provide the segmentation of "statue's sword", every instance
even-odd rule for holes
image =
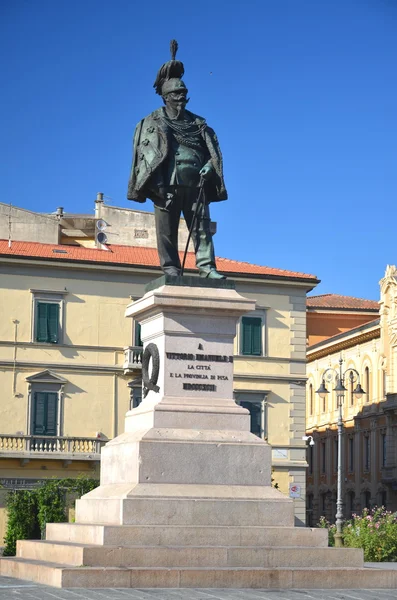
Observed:
[[[187,254],[190,241],[192,233],[196,224],[198,212],[201,203],[203,206],[204,198],[203,192],[204,188],[204,179],[201,175],[199,185],[199,191],[198,195],[195,209],[191,225],[189,232],[184,254],[181,270],[181,276],[183,275],[184,271]]]

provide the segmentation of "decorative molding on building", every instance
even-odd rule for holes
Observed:
[[[77,372],[81,371],[95,373],[112,373],[124,375],[123,365],[104,366],[106,365],[85,365],[57,363],[47,363],[46,364],[50,369],[48,370],[69,371]],[[15,368],[29,370],[29,371],[36,370],[43,366],[43,363],[23,361],[16,362],[9,360],[0,360],[0,367],[3,367],[11,369]]]
[[[67,383],[68,381],[50,370],[47,369],[36,374],[28,377],[27,376],[26,380],[29,384],[38,383],[51,383],[58,384],[62,385]]]
[[[46,289],[35,289],[31,288],[29,291],[33,294],[48,295],[46,294],[57,295],[67,295],[69,292],[66,288],[62,290]]]
[[[380,338],[380,328],[379,324],[376,328],[370,331],[362,333],[349,339],[342,340],[337,342],[333,345],[318,349],[311,352],[309,347],[307,356],[308,358],[308,362],[312,362],[319,359],[338,352],[351,348],[368,341],[375,339]],[[351,335],[351,330],[344,335]]]

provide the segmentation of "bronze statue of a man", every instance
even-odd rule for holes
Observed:
[[[210,226],[209,203],[228,199],[223,177],[222,157],[216,135],[204,119],[186,110],[188,90],[182,80],[184,65],[175,59],[178,45],[174,39],[171,43],[171,60],[160,68],[154,86],[158,94],[162,96],[165,106],[156,110],[138,123],[134,134],[132,166],[128,188],[127,199],[145,203],[147,197],[155,204],[155,217],[158,249],[161,267],[166,274],[181,275],[181,264],[178,252],[178,229],[181,212],[192,234],[199,276],[217,279],[225,278],[216,269],[214,250]],[[198,199],[203,197],[203,202],[196,206]],[[199,187],[203,186],[202,194]]]

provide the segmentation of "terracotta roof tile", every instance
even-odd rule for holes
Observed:
[[[93,248],[86,248],[79,246],[46,244],[34,242],[13,241],[10,249],[8,245],[8,240],[0,240],[0,256],[6,256],[47,259],[62,261],[68,261],[91,262],[159,268],[159,261],[157,249],[141,247],[109,245],[109,251]],[[290,271],[217,257],[217,267],[221,272],[245,275],[255,275],[279,278],[309,280],[312,284],[317,282],[316,276],[299,272]],[[190,270],[196,270],[194,253],[187,253],[186,268]]]
[[[358,298],[334,294],[325,294],[321,295],[307,297],[307,307],[312,308],[328,309],[341,310],[346,309],[375,311],[379,311],[379,305],[377,301]]]

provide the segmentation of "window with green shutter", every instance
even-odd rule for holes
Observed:
[[[57,414],[58,394],[53,392],[34,392],[33,413],[33,435],[53,436],[57,436]]]
[[[134,331],[134,345],[137,346],[143,346],[143,344],[141,338],[141,324],[136,321],[135,320]]]
[[[39,342],[58,343],[59,339],[59,323],[60,307],[59,303],[36,302],[36,331],[35,340]]]
[[[249,410],[250,414],[250,432],[254,434],[259,437],[261,437],[261,404],[247,401],[241,401],[240,406]]]
[[[241,354],[246,355],[262,356],[262,317],[243,317],[241,323]]]

